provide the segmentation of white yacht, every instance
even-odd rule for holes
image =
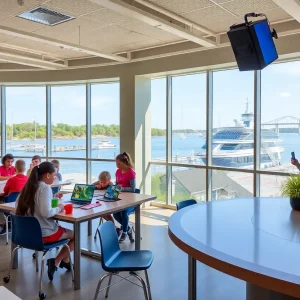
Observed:
[[[254,132],[253,128],[254,122],[254,114],[249,112],[248,111],[248,102],[247,104],[245,113],[241,115],[243,119],[240,121],[234,120],[236,126],[232,127],[219,128],[217,132],[213,135],[212,148],[212,161],[213,165],[237,168],[253,168],[254,162]],[[285,149],[281,146],[275,144],[280,141],[278,134],[274,130],[266,129],[261,129],[261,168],[267,168],[280,165],[281,154]],[[202,148],[201,152],[197,154],[206,165],[206,143]]]
[[[103,140],[101,141],[96,144],[92,146],[92,150],[111,149],[115,149],[117,146],[117,145],[112,143],[108,140]]]

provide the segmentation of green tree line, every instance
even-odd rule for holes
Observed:
[[[46,137],[46,126],[38,123],[32,122],[24,123],[10,125],[6,125],[6,129],[7,139],[32,139],[36,138],[38,139],[42,139]],[[81,137],[85,136],[86,132],[86,125],[70,125],[62,123],[52,124],[52,134],[53,138],[72,138]],[[92,125],[92,136],[101,135],[111,137],[118,137],[120,133],[120,126],[115,124],[109,125],[99,124]],[[151,131],[152,136],[166,136],[166,130],[154,128],[152,128]]]

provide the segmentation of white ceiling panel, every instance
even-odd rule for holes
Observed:
[[[217,6],[212,6],[210,7],[209,7],[192,12],[183,15],[184,17],[193,21],[210,29],[207,25],[207,24],[215,22],[216,23],[223,22],[225,21],[233,18],[232,14],[229,13]]]
[[[211,6],[214,4],[208,0],[149,0],[152,2],[158,5],[180,14],[181,13],[185,13],[189,12],[206,7]]]
[[[87,46],[87,45],[91,48],[98,49],[102,49],[104,45],[110,46],[121,45],[125,44],[134,43],[145,40],[147,38],[144,35],[115,26],[111,26],[103,28],[97,29],[91,32],[87,32],[81,39],[83,45]],[[96,48],[93,48],[95,44]]]
[[[88,14],[85,17],[97,22],[102,25],[113,25],[122,23],[128,21],[132,20],[131,19],[119,13],[115,12],[112,10],[105,8],[98,10]]]
[[[240,19],[236,18],[232,18],[225,21],[219,22],[214,22],[206,24],[206,27],[211,30],[217,33],[223,32],[227,32],[228,31],[230,26],[234,24],[237,24],[242,23]]]
[[[236,0],[234,1],[233,1],[221,4],[221,6],[227,9],[233,13],[239,16],[251,12],[262,13],[268,10],[274,9],[278,7],[275,4],[272,0],[258,0],[260,1],[254,0]]]
[[[153,38],[162,42],[168,42],[180,40],[181,38],[165,31],[158,29],[154,27],[141,22],[137,20],[133,20],[131,21],[125,22],[119,25],[121,27],[128,30],[139,33],[146,36],[147,37]]]
[[[47,25],[39,23],[30,21],[25,19],[22,19],[18,17],[12,17],[10,18],[0,22],[1,25],[16,29],[22,29],[23,31],[30,32],[44,28]]]
[[[87,0],[52,0],[48,1],[44,1],[44,6],[57,10],[62,10],[66,13],[70,14],[75,17],[87,14],[95,11],[95,10],[103,8],[103,7]]]
[[[270,22],[272,22],[284,20],[292,18],[290,15],[283,10],[279,8],[274,8],[276,9],[269,10],[264,12],[267,16]]]

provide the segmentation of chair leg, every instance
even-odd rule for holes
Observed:
[[[3,279],[5,283],[8,283],[10,279],[10,277],[11,271],[13,267],[13,263],[15,254],[20,247],[18,245],[17,247],[13,249],[11,256],[11,260],[9,266],[8,276],[4,277],[4,279]]]
[[[43,287],[42,283],[44,270],[44,261],[46,253],[43,253],[41,263],[41,271],[40,275],[39,290],[39,294],[43,293],[42,289]]]
[[[67,244],[63,245],[67,248],[69,256],[69,258],[71,265],[71,270],[72,280],[74,283],[74,271],[72,262],[71,253],[69,246]]]
[[[145,270],[145,275],[146,281],[148,292],[148,296],[149,300],[152,300],[151,290],[150,285],[150,283],[147,270]]]
[[[35,251],[35,255],[36,265],[36,272],[39,272],[39,259],[38,261],[39,256],[39,252],[37,251]]]
[[[108,298],[109,291],[111,283],[112,277],[113,274],[111,272],[109,279],[108,286],[106,290],[105,297],[106,298]]]
[[[97,228],[101,225],[102,223],[103,225],[103,219],[104,218],[100,217],[99,224]],[[94,237],[95,240],[97,237],[97,229],[96,229]]]
[[[103,281],[106,277],[110,276],[110,273],[108,273],[103,276],[101,278],[98,283],[96,291],[94,298],[94,300],[98,300],[97,299],[100,289],[101,285]]]
[[[6,229],[6,245],[8,245],[8,236],[9,234],[8,225],[9,227],[8,223],[9,215],[7,215],[6,217],[5,215]]]
[[[133,272],[130,272],[130,274],[139,280],[142,285],[144,292],[145,300],[149,300],[147,292],[146,285],[142,277],[140,277],[137,273]]]

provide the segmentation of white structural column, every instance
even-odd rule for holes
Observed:
[[[140,76],[136,76],[135,81],[135,168],[137,175],[137,186],[142,188],[143,191],[151,192],[151,174],[149,162],[151,159],[151,78],[144,77]]]
[[[120,76],[120,149],[121,153],[127,151],[131,155],[135,165],[135,170],[137,174],[137,187],[141,187],[144,188],[147,169],[151,154],[151,114],[150,110],[151,94],[151,79],[146,77],[138,76],[134,76],[129,73]]]

